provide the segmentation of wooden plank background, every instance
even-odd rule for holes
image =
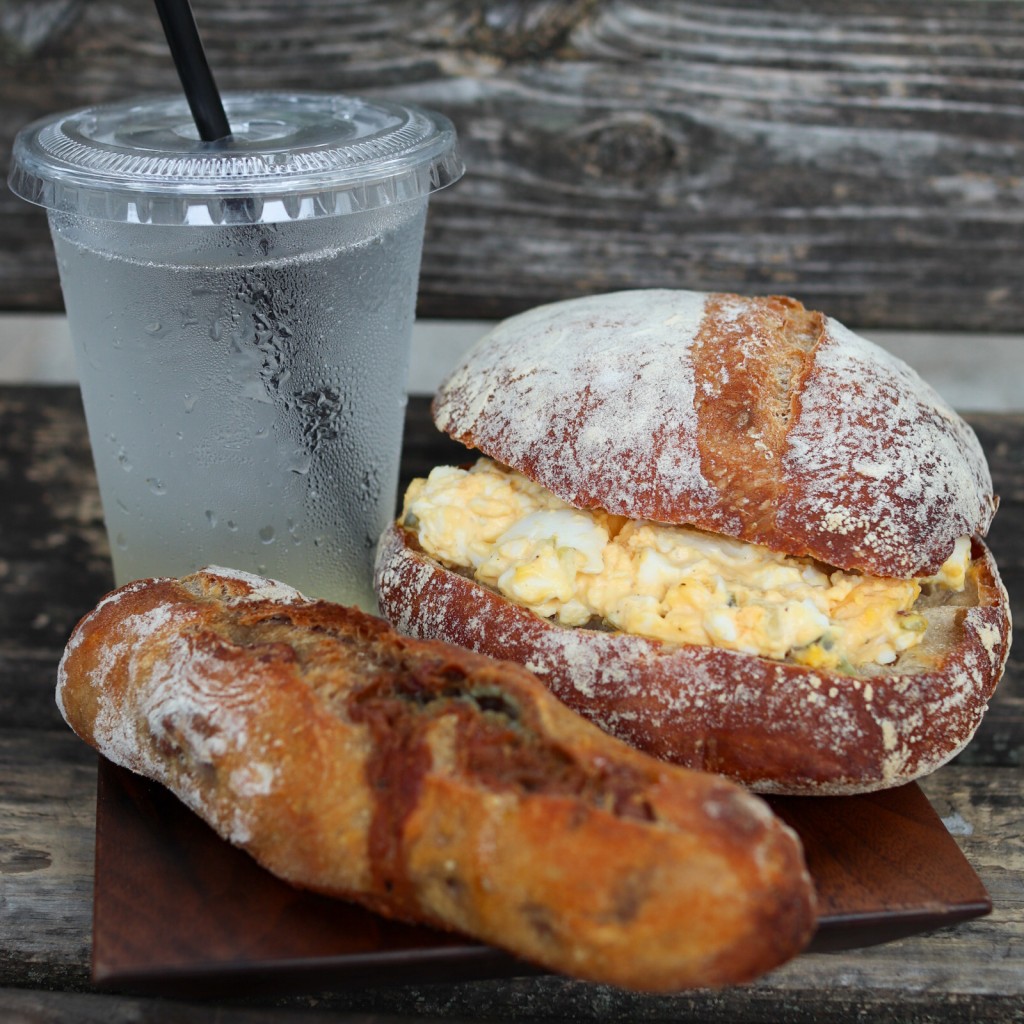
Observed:
[[[1024,4],[1007,0],[729,0],[643,0],[416,0],[194,0],[196,14],[222,88],[311,88],[406,97],[449,114],[459,129],[470,173],[432,205],[422,280],[420,315],[475,318],[504,315],[543,300],[620,287],[661,286],[788,292],[857,326],[1019,331],[1024,315]],[[11,138],[19,125],[53,110],[178,87],[150,0],[6,0],[0,4],[0,167],[6,173]],[[43,216],[5,191],[0,194],[0,309],[58,309],[61,301]]]

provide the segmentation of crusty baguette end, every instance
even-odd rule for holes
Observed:
[[[77,626],[61,662],[56,699],[71,728],[109,759],[166,785],[221,834],[275,873],[299,886],[359,902],[382,914],[460,931],[554,971],[640,990],[667,991],[744,982],[778,965],[802,949],[814,929],[814,896],[797,837],[757,798],[722,778],[661,763],[608,736],[563,706],[528,671],[447,645],[403,638],[382,621],[334,604],[307,601],[292,590],[246,574],[210,569],[183,579],[139,581],[111,594]]]

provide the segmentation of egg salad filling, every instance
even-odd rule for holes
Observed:
[[[708,645],[821,668],[851,671],[869,663],[887,665],[922,640],[928,621],[914,606],[925,585],[963,590],[970,556],[970,538],[960,538],[948,560],[934,577],[904,580],[873,577],[831,568],[812,559],[787,556],[758,545],[707,533],[693,527],[665,525],[574,508],[517,472],[484,457],[468,470],[442,466],[412,483],[405,497],[402,524],[415,531],[424,550],[445,564],[473,573],[474,578],[541,616],[569,626],[592,625],[595,619],[620,631],[672,642]]]

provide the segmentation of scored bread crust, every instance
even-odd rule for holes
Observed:
[[[759,800],[728,780],[663,764],[615,740],[563,706],[529,672],[451,646],[401,637],[383,621],[338,605],[307,601],[290,588],[242,573],[210,568],[183,579],[142,580],[115,591],[77,625],[58,670],[57,702],[71,728],[109,759],[166,785],[215,829],[270,870],[298,886],[357,901],[384,915],[462,931],[554,971],[642,990],[660,991],[743,982],[765,972],[801,950],[814,928],[814,896],[797,837]]]
[[[598,295],[541,306],[503,321],[479,342],[442,384],[432,405],[438,429],[542,484],[570,505],[671,524],[687,523],[794,555],[808,555],[842,569],[905,578],[935,574],[961,536],[985,536],[997,505],[982,448],[970,427],[906,364],[841,325],[791,299],[652,289]]]
[[[901,654],[897,664],[854,676],[706,646],[675,644],[616,631],[562,626],[506,599],[501,594],[441,564],[421,549],[412,533],[396,523],[385,532],[378,547],[375,581],[381,611],[403,634],[436,638],[526,666],[565,704],[640,750],[687,767],[722,773],[760,792],[797,795],[850,794],[892,787],[928,774],[959,752],[975,733],[1009,654],[1009,601],[991,554],[981,541],[974,541],[967,591],[926,610],[929,626],[921,646]]]

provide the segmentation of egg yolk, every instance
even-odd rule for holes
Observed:
[[[423,550],[444,563],[471,572],[474,578],[539,615],[569,626],[582,626],[596,620],[625,632],[677,643],[709,645],[820,668],[848,670],[870,663],[885,665],[921,641],[928,620],[913,608],[925,582],[962,591],[970,555],[970,538],[960,538],[950,558],[933,578],[904,580],[874,577],[833,569],[811,559],[783,555],[762,546],[712,534],[687,526],[672,526],[573,508],[524,476],[488,459],[481,459],[468,470],[438,466],[427,478],[414,480],[406,494],[402,522],[416,532]]]

